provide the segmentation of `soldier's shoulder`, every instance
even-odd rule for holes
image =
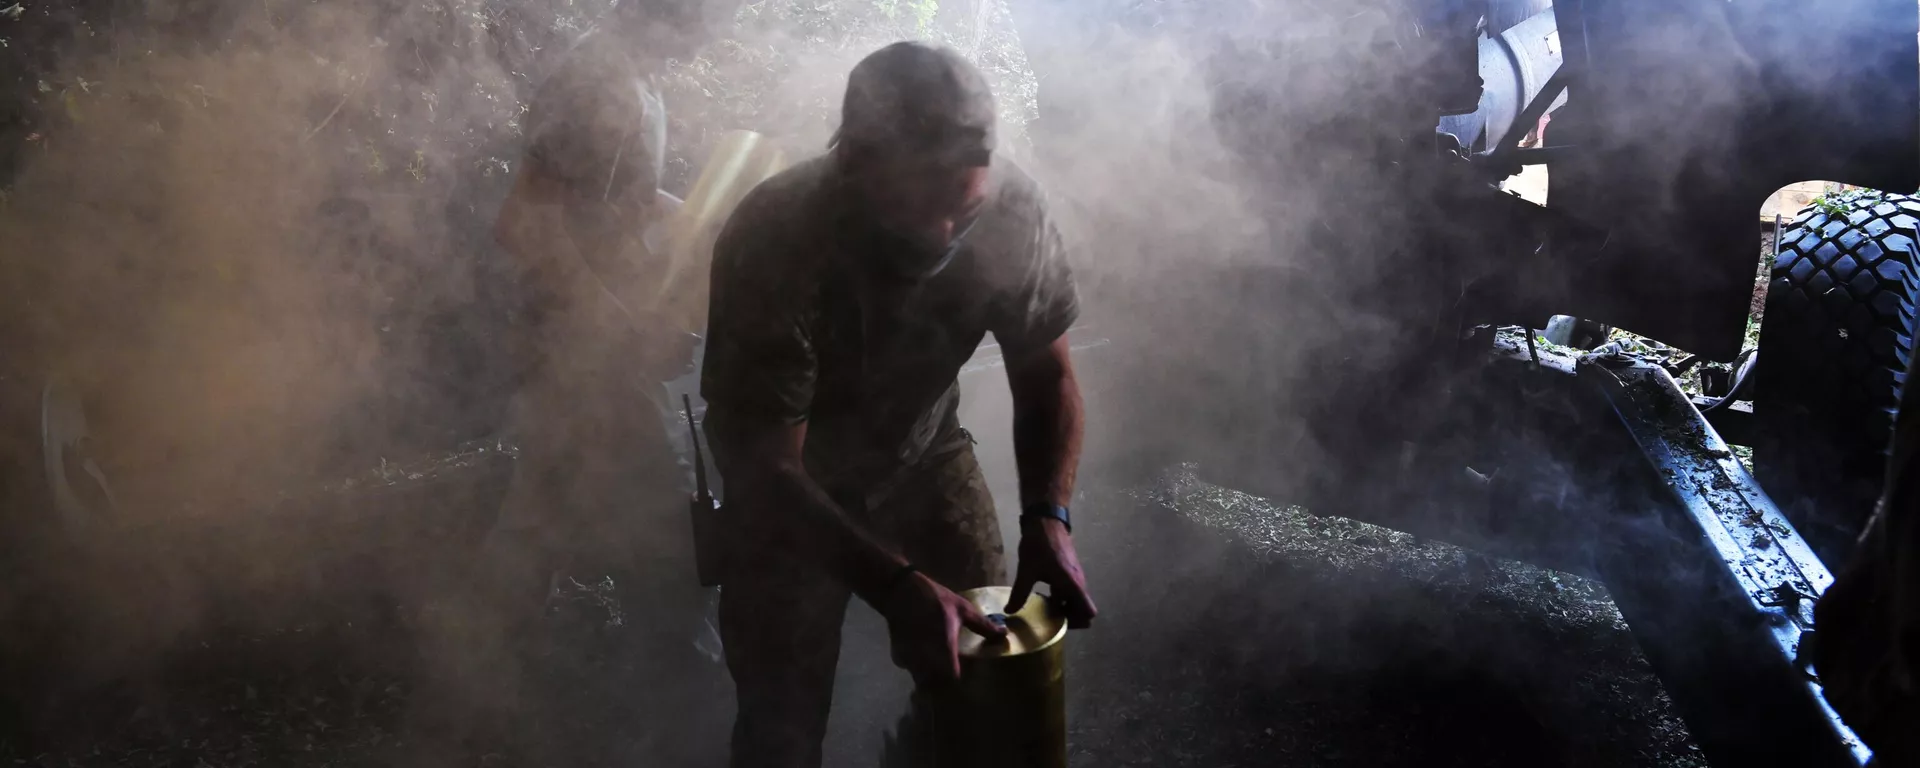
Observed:
[[[816,224],[817,215],[821,208],[827,169],[824,156],[803,161],[776,174],[760,183],[745,196],[729,219],[728,228],[748,228],[759,231],[772,231],[787,235]]]
[[[1020,164],[1011,158],[996,156],[990,175],[990,194],[991,228],[1003,230],[1017,240],[1027,237],[1034,228],[1044,226],[1050,218],[1050,202],[1044,189]]]
[[[1043,228],[1049,220],[1049,202],[1040,184],[1013,159],[996,156],[989,177],[989,202],[977,231],[981,241],[992,246],[988,250],[995,251],[997,256],[1016,257],[1022,255],[1019,245],[1033,242],[1036,229]]]
[[[714,253],[715,264],[722,269],[773,273],[793,278],[818,269],[825,257],[823,249],[813,246],[824,233],[819,213],[823,208],[821,194],[825,176],[819,160],[809,160],[787,169],[762,182],[742,198],[723,226]]]
[[[1044,213],[1048,203],[1040,185],[1016,159],[998,154],[994,159],[990,177],[996,206],[1017,210]]]

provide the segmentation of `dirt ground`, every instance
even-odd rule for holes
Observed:
[[[1068,640],[1072,766],[1435,765],[1695,766],[1705,764],[1602,588],[1592,582],[1338,518],[1323,518],[1216,487],[1178,470],[1152,482],[1112,482],[1090,474],[1080,508],[1100,511],[1078,536],[1103,611],[1098,627]],[[476,728],[434,691],[404,611],[377,612],[263,632],[214,630],[154,665],[149,675],[69,704],[50,726],[0,744],[0,759],[17,766],[352,766],[721,765],[731,696],[721,667],[690,652],[671,661],[639,652],[630,640],[644,616],[609,627],[607,607],[580,591],[547,627],[552,648],[519,716]],[[857,604],[849,621],[826,765],[875,765],[888,730],[904,707],[908,682],[887,663],[882,622]],[[684,698],[665,735],[636,695],[668,664],[706,682]],[[662,736],[693,745],[694,754],[663,759]]]

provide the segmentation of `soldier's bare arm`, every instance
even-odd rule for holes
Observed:
[[[1086,628],[1097,614],[1071,536],[1066,509],[1071,500],[1080,455],[1084,422],[1082,402],[1070,357],[1066,331],[1078,317],[1078,298],[1068,257],[1069,243],[1049,212],[1046,198],[1036,187],[1022,203],[1032,232],[1016,262],[1024,272],[1007,298],[992,331],[1004,350],[1014,410],[1014,439],[1021,500],[1021,532],[1017,571],[1009,604],[1016,611],[1038,583],[1048,584],[1073,628]]]
[[[1067,339],[1064,335],[1044,347],[1008,358],[1007,369],[1014,408],[1014,441],[1022,507],[1018,570],[1009,605],[1017,610],[1037,583],[1047,583],[1074,628],[1085,628],[1097,615],[1066,521],[1050,517],[1024,513],[1038,506],[1066,507],[1071,500],[1084,432],[1083,404],[1072,367]]]
[[[1084,408],[1069,354],[1068,341],[1064,335],[1043,348],[1007,359],[1007,370],[1014,408],[1014,442],[1019,474],[1021,507],[1035,504],[1068,505],[1073,492],[1084,432]]]

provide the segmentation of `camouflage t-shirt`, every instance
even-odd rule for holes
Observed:
[[[1003,157],[993,159],[986,203],[948,264],[930,277],[904,280],[874,266],[886,259],[857,234],[863,228],[849,215],[829,156],[798,165],[758,186],[742,203],[721,232],[713,258],[709,329],[701,392],[709,404],[709,432],[721,441],[736,419],[808,424],[805,456],[810,474],[830,491],[868,493],[930,456],[957,434],[958,373],[989,331],[1010,355],[1044,346],[1059,338],[1077,318],[1077,296],[1061,236],[1035,181]]]

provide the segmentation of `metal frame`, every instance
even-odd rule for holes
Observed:
[[[1813,605],[1834,579],[1671,376],[1658,364],[1608,348],[1576,359],[1562,354],[1543,355],[1520,340],[1504,335],[1494,342],[1492,365],[1570,379],[1576,390],[1598,396],[1612,411],[1645,458],[1659,492],[1648,496],[1659,508],[1662,527],[1629,526],[1619,534],[1624,556],[1601,558],[1596,565],[1648,655],[1715,765],[1859,766],[1869,761],[1872,754],[1826,703],[1799,650],[1812,634]]]

